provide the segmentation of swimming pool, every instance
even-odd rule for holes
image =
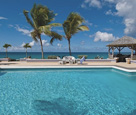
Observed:
[[[136,114],[136,73],[129,73],[110,68],[104,69],[100,68],[94,69],[65,69],[59,68],[61,69],[21,69],[5,70],[7,69],[0,70],[0,115],[127,115]]]

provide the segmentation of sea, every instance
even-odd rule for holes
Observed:
[[[72,56],[75,56],[73,57],[78,58],[78,55],[87,55],[87,59],[93,59],[98,56],[104,59],[108,58],[108,52],[72,52]],[[26,52],[8,52],[8,57],[12,59],[18,59],[26,57]],[[50,56],[52,55],[59,56],[61,58],[64,56],[69,56],[69,52],[44,52],[44,58],[47,59],[49,55]],[[28,56],[31,56],[31,58],[36,59],[41,59],[41,52],[28,52]],[[6,57],[6,53],[4,52],[0,52],[0,58],[4,58]],[[124,52],[121,54],[125,54],[130,55],[130,52]],[[117,52],[114,53],[117,54]]]

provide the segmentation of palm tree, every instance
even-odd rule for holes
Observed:
[[[27,57],[27,48],[32,48],[30,44],[29,46],[29,43],[27,43],[22,47],[26,48],[26,59]]]
[[[77,13],[73,12],[71,13],[70,13],[66,20],[65,20],[63,24],[63,28],[65,33],[65,37],[68,41],[69,49],[69,54],[71,55],[70,41],[73,35],[74,35],[80,31],[87,31],[90,29],[86,26],[81,24],[86,21]]]
[[[3,46],[6,50],[6,58],[8,58],[8,54],[7,51],[8,47],[12,47],[11,46],[10,44],[6,44]]]
[[[52,44],[54,40],[59,39],[57,40],[62,40],[62,36],[55,32],[51,30],[51,28],[57,26],[61,26],[61,24],[57,23],[51,23],[54,19],[56,15],[55,13],[54,15],[54,12],[50,10],[45,6],[41,5],[38,5],[34,4],[34,5],[30,12],[31,18],[29,18],[28,14],[29,12],[25,10],[23,12],[25,16],[28,23],[32,26],[33,30],[31,33],[31,35],[34,41],[38,42],[38,40],[40,40],[41,48],[42,56],[42,60],[44,57],[43,50],[43,46],[41,36],[42,32],[43,33],[48,36],[51,37],[50,43]]]

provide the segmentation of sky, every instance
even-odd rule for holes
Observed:
[[[76,12],[80,14],[85,20],[84,24],[88,26],[90,30],[89,31],[81,32],[78,33],[71,38],[71,48],[72,52],[107,52],[107,47],[105,46],[115,40],[127,35],[136,38],[136,17],[135,13],[136,9],[136,0],[11,0],[0,0],[0,50],[3,51],[5,50],[1,47],[6,43],[10,44],[13,46],[7,50],[14,52],[24,52],[25,50],[22,46],[26,43],[31,43],[29,44],[33,47],[28,51],[38,52],[42,51],[41,50],[40,44],[34,42],[30,34],[30,33],[33,29],[31,27],[27,22],[23,14],[23,9],[30,11],[33,6],[34,3],[39,4],[46,5],[49,9],[55,11],[53,12],[58,14],[57,15],[52,23],[63,23],[66,19],[70,12]],[[55,41],[51,46],[49,42],[50,40],[49,36],[42,35],[42,39],[44,48],[44,52],[68,52],[68,43],[66,39],[64,37],[62,41]],[[56,27],[52,29],[62,35],[65,35],[62,27]]]

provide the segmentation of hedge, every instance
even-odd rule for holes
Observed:
[[[78,55],[78,59],[79,57],[80,59],[84,56],[86,60],[88,56],[86,55]]]

